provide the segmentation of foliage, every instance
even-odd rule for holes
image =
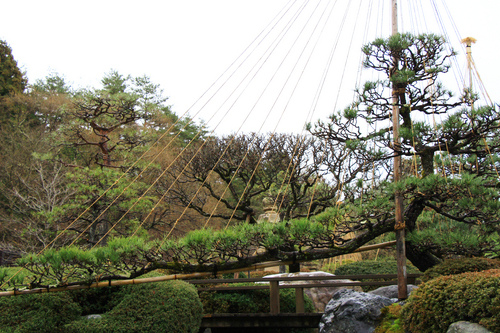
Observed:
[[[382,320],[373,333],[405,333],[403,327],[400,314],[402,307],[399,303],[395,303],[386,307],[381,310],[381,316]]]
[[[341,266],[335,270],[335,275],[350,275],[373,274],[397,274],[397,265],[396,260],[392,259],[386,259],[384,260],[366,260],[349,263]],[[407,263],[407,273],[419,273],[418,269],[414,267],[411,263]]]
[[[346,248],[337,245],[344,242],[343,235],[332,226],[335,222],[328,218],[322,218],[317,222],[302,220],[293,220],[288,222],[239,225],[218,231],[208,229],[192,231],[183,238],[163,242],[149,241],[137,236],[126,238],[111,238],[107,246],[97,247],[87,251],[77,246],[64,247],[58,250],[50,249],[39,255],[29,254],[18,260],[18,264],[26,267],[34,276],[30,283],[31,287],[46,287],[50,285],[85,284],[101,280],[135,278],[157,268],[162,268],[177,272],[212,271],[248,267],[254,263],[277,258],[285,260],[302,259],[319,259],[349,252]],[[350,242],[348,246],[357,248],[356,243]],[[336,214],[324,213],[331,217]]]
[[[448,255],[479,255],[492,252],[497,238],[489,236],[498,230],[499,212],[498,170],[500,145],[497,133],[500,117],[495,106],[477,106],[473,109],[439,84],[438,75],[448,72],[450,58],[454,53],[440,36],[402,34],[372,42],[364,47],[366,67],[386,74],[386,78],[359,86],[354,104],[309,128],[313,137],[303,138],[280,135],[249,135],[205,138],[187,143],[176,136],[168,156],[157,161],[156,156],[127,169],[162,133],[181,126],[170,110],[161,90],[146,77],[131,78],[112,71],[102,79],[102,88],[82,90],[71,94],[71,103],[61,102],[60,107],[41,112],[37,107],[22,109],[46,98],[58,98],[65,94],[48,94],[49,87],[25,97],[32,102],[1,104],[10,111],[25,110],[18,119],[9,119],[8,147],[27,145],[26,134],[31,134],[30,145],[21,158],[1,164],[1,241],[8,242],[15,235],[16,248],[32,252],[71,243],[77,233],[83,240],[70,247],[40,255],[30,255],[21,261],[36,275],[31,282],[31,287],[85,283],[102,279],[121,279],[137,277],[157,267],[179,272],[217,271],[246,267],[267,260],[311,260],[349,253],[380,236],[394,231],[394,195],[402,195],[406,206],[404,219],[410,235],[407,244],[408,258],[423,271]],[[106,245],[102,251],[79,252],[85,246],[100,245],[136,230],[143,221],[143,228],[163,233],[167,225],[191,219],[195,213],[207,217],[252,222],[266,197],[279,204],[287,222],[257,225],[242,224],[219,231],[208,229],[189,233],[183,238],[141,244],[129,252],[115,253]],[[401,149],[392,144],[390,116],[394,96],[401,111]],[[392,167],[389,161],[396,151],[407,161],[405,179],[397,184],[391,182]],[[416,120],[415,114],[423,114],[446,113],[443,121],[433,128]],[[448,224],[453,232],[443,235],[435,234],[436,221]],[[41,197],[48,179],[57,200]],[[23,248],[22,238],[37,240],[32,249]],[[150,215],[146,213],[161,196],[162,204]],[[289,189],[282,189],[277,185],[292,176]],[[39,148],[35,148],[37,133],[44,134]],[[121,172],[127,170],[122,182],[114,182]],[[32,189],[40,197],[45,200],[34,200],[30,194]],[[15,152],[2,147],[2,157]],[[149,161],[155,166],[142,174]],[[62,84],[56,78],[53,83],[57,90]],[[187,135],[194,134],[185,127],[180,131]],[[287,219],[315,215],[312,219]],[[18,170],[16,165],[27,165],[26,169]],[[195,140],[203,130],[190,137]],[[61,230],[71,224],[70,232]],[[387,88],[395,88],[395,97]],[[145,200],[133,201],[137,195]],[[338,202],[340,191],[344,202]]]
[[[103,319],[88,320],[82,319],[65,326],[66,332],[102,332],[106,330],[113,332],[186,332],[197,332],[199,328],[203,314],[202,306],[198,297],[196,289],[191,285],[182,281],[163,282],[122,287],[118,292],[112,292],[119,300],[110,299],[112,309],[103,314]]]
[[[383,74],[380,80],[367,82],[356,88],[356,100],[343,111],[336,111],[326,122],[320,121],[309,127],[311,133],[341,151],[346,150],[352,158],[344,163],[354,170],[356,165],[361,167],[354,180],[343,187],[344,202],[353,205],[347,216],[352,229],[357,231],[356,238],[370,237],[373,225],[394,224],[394,197],[402,195],[405,226],[410,236],[406,244],[407,257],[423,272],[450,255],[478,256],[494,251],[497,238],[490,236],[498,229],[499,207],[498,175],[500,143],[497,133],[500,116],[496,105],[483,105],[472,98],[477,95],[466,91],[457,97],[440,83],[441,74],[448,73],[454,52],[443,37],[430,34],[413,35],[404,33],[377,39],[363,47],[364,67]],[[405,161],[403,179],[396,184],[389,180],[393,167],[388,163],[396,153]],[[391,118],[393,106],[398,106],[401,144],[396,147],[393,143]],[[443,114],[442,121],[431,126],[421,120],[425,115]],[[443,233],[432,232],[444,222],[451,232]]]
[[[330,263],[332,264],[326,264],[321,267],[321,271],[329,272],[330,273],[335,274],[336,269],[340,267],[341,266],[349,264],[358,261],[356,260],[344,259],[346,260]]]
[[[17,62],[14,58],[12,54],[12,50],[10,46],[4,41],[0,39],[0,97],[8,95],[12,93],[22,93],[26,87],[27,83],[27,79],[18,67]]]
[[[415,248],[421,251],[428,251],[440,258],[452,258],[457,255],[467,257],[476,257],[488,254],[496,256],[499,251],[495,244],[498,242],[498,234],[491,231],[491,225],[487,226],[483,224],[463,223],[436,214],[430,211],[424,211],[417,221],[418,229],[412,232],[407,235],[407,240],[415,244]],[[487,212],[489,208],[482,208],[481,212]],[[491,216],[497,213],[490,211]]]
[[[67,244],[68,237],[62,237],[50,245],[57,233],[58,225],[44,218],[43,213],[55,211],[72,199],[73,191],[67,187],[66,169],[55,160],[61,149],[53,145],[54,141],[52,136],[61,122],[64,111],[70,103],[68,96],[58,95],[48,95],[35,92],[30,92],[23,94],[9,95],[0,99],[0,115],[7,117],[1,125],[0,136],[0,190],[0,248],[15,253],[25,253],[39,250],[47,246],[59,246]]]
[[[148,252],[152,250],[153,243],[149,243],[139,237],[132,237],[124,239],[118,238],[110,240],[106,247],[97,247],[89,251],[84,250],[74,246],[63,248],[59,250],[49,249],[40,255],[30,254],[18,260],[19,265],[24,266],[31,272],[35,274],[34,278],[30,283],[31,287],[46,286],[52,284],[67,285],[76,280],[82,280],[86,283],[91,283],[101,279],[107,280],[119,276],[120,273],[135,273],[143,268],[146,258]]]
[[[405,329],[415,332],[424,333],[446,332],[450,324],[461,320],[475,322],[494,332],[500,332],[500,313],[498,309],[500,305],[500,270],[496,269],[479,272],[472,272],[455,275],[442,276],[420,285],[418,289],[414,291],[403,308],[401,314]]]
[[[397,274],[397,262],[393,258],[388,260],[366,260],[354,262],[340,266],[335,271],[335,275],[353,275],[376,274]],[[419,273],[420,271],[409,262],[407,262],[407,273]],[[361,279],[360,282],[377,281],[390,281],[395,279],[390,278],[388,279],[379,279],[375,280],[371,279]],[[368,291],[373,290],[378,288],[378,286],[364,286],[362,287],[365,292]]]
[[[45,333],[60,332],[66,332],[63,326],[78,318],[81,312],[80,306],[73,300],[68,292],[62,292],[58,293],[50,293],[16,296],[18,297],[0,297],[0,324],[2,332],[10,333],[37,332]]]
[[[273,134],[263,135],[252,133],[251,134],[231,135],[220,137],[208,137],[198,145],[192,145],[180,156],[171,173],[171,177],[181,177],[182,182],[193,184],[192,188],[174,186],[169,200],[189,206],[199,214],[205,217],[255,222],[262,210],[263,199],[268,200],[280,210],[281,218],[286,220],[315,215],[324,211],[335,203],[335,199],[338,195],[338,181],[330,181],[324,176],[328,173],[339,171],[328,167],[328,163],[322,163],[323,159],[338,157],[316,139],[282,134]]]
[[[431,280],[440,276],[449,275],[454,275],[463,273],[468,272],[478,272],[486,270],[495,269],[500,269],[500,260],[497,260],[485,258],[465,258],[461,259],[448,259],[426,271],[420,279],[424,282]]]
[[[18,288],[29,283],[28,275],[26,270],[24,270],[20,267],[0,267],[0,284],[6,283],[7,288]]]
[[[124,175],[116,169],[86,168],[79,168],[67,174],[68,180],[68,187],[77,193],[72,201],[51,212],[45,212],[44,216],[48,219],[63,222],[72,222],[76,220],[71,229],[82,235],[80,243],[94,245],[104,237],[103,243],[111,236],[130,235],[138,228],[138,224],[150,210],[157,198],[147,192],[149,185],[142,181],[133,182],[130,175]],[[99,203],[95,204],[99,197]]]
[[[234,277],[234,273],[229,273],[227,274],[223,274],[222,277],[224,279],[233,279]],[[239,272],[238,274],[238,278],[247,278],[247,276],[245,272]]]
[[[255,290],[221,291],[202,291],[198,294],[203,305],[204,313],[208,314],[215,313],[269,313],[270,309],[270,300],[269,289],[259,289]],[[280,313],[295,313],[296,309],[295,292],[294,288],[280,289]],[[314,307],[312,302],[308,296],[304,294],[305,312],[314,312]],[[253,286],[259,284],[247,283],[236,283],[229,286]],[[309,330],[289,330],[281,329],[280,332],[309,332]],[[259,330],[266,333],[276,332],[278,330],[264,329]]]
[[[69,86],[64,77],[55,72],[51,72],[45,79],[37,79],[31,87],[31,89],[38,93],[55,94],[69,94],[72,92],[72,88]]]
[[[81,316],[85,316],[93,314],[103,314],[108,312],[121,302],[126,292],[123,287],[115,286],[110,287],[96,288],[74,290],[69,293],[73,300],[81,306]]]

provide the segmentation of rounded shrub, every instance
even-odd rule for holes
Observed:
[[[23,295],[0,298],[0,324],[1,332],[9,333],[10,332],[22,333],[35,332],[40,333],[65,332],[64,325],[80,317],[81,308],[71,297],[68,292],[59,292],[57,293],[50,293]]]
[[[117,325],[120,324],[131,331],[144,332],[197,332],[199,328],[203,314],[202,304],[199,299],[196,288],[190,284],[183,281],[170,281],[160,283],[139,285],[128,287],[129,291],[118,305],[109,312],[109,316]]]
[[[472,272],[438,277],[423,284],[411,295],[401,312],[401,317],[404,323],[404,328],[412,332],[427,333],[446,332],[450,324],[459,321],[465,321],[476,322],[494,332],[500,332],[500,269]]]
[[[393,259],[388,260],[367,260],[354,262],[340,266],[335,271],[334,275],[354,275],[377,274],[397,274],[397,261]],[[411,263],[407,262],[407,273],[419,273],[420,271],[414,266]],[[395,279],[379,279],[375,280],[371,279],[360,279],[361,282],[380,281],[390,281]],[[366,292],[379,288],[381,286],[363,286],[363,290]]]
[[[421,279],[424,282],[428,281],[437,277],[447,275],[454,275],[463,273],[468,272],[478,272],[491,269],[500,269],[500,260],[491,259],[485,258],[465,258],[463,259],[452,259],[446,260],[439,264],[425,271]]]
[[[162,282],[129,286],[123,287],[119,292],[122,298],[120,302],[100,319],[84,319],[76,321],[66,326],[66,332],[76,333],[91,332],[121,332],[125,333],[132,332],[171,332],[175,333],[198,332],[203,314],[203,309],[196,290],[191,284],[181,281]]]

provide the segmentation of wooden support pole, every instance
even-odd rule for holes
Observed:
[[[272,280],[274,281],[270,281],[270,313],[273,314],[279,314],[280,312],[279,288],[279,281],[277,280]]]
[[[405,242],[405,224],[403,214],[403,199],[400,192],[398,190],[395,194],[395,222],[396,244],[396,250],[398,273],[398,298],[402,300],[407,298],[407,278],[406,265]],[[399,133],[400,122],[399,117],[399,94],[404,94],[406,93],[399,90],[395,83],[393,83],[392,98],[393,96],[393,112],[392,116],[393,126],[394,156],[394,182],[396,183],[400,181],[401,177],[401,155],[400,157],[401,147]],[[397,0],[392,0],[392,32],[395,36],[398,32]],[[393,57],[394,67],[391,72],[391,75],[395,75],[398,70],[399,57],[395,54]]]
[[[296,289],[295,287],[296,308],[296,313],[305,313],[304,291],[304,288],[301,287],[297,287]]]

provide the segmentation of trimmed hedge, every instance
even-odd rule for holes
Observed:
[[[393,259],[388,260],[366,260],[354,262],[340,266],[335,271],[335,275],[353,275],[376,274],[397,274],[397,261]],[[407,273],[421,273],[418,269],[409,262],[407,262]],[[371,279],[361,279],[360,282],[379,281],[389,281],[395,279],[379,279],[375,280]],[[365,292],[369,291],[374,290],[381,286],[364,286],[362,287]]]
[[[270,298],[269,289],[259,289],[255,290],[221,291],[203,291],[199,293],[203,308],[205,313],[269,313],[270,309]],[[295,313],[296,309],[295,292],[294,288],[280,289],[280,313]],[[304,294],[305,312],[314,312],[314,307],[311,299]],[[236,284],[231,284],[231,286],[253,286],[253,283],[238,283]]]
[[[259,289],[255,290],[223,291],[204,291],[200,292],[200,297],[205,313],[269,313],[270,309],[270,298],[269,289]],[[280,313],[295,313],[296,309],[295,291],[294,287],[289,289],[280,289]],[[310,329],[272,329],[260,328],[258,333],[310,333],[315,331]],[[314,312],[314,307],[311,299],[304,294],[305,312]],[[255,332],[255,328],[242,328],[238,329],[239,333]],[[249,286],[254,285],[253,283],[237,283],[230,286]]]
[[[181,333],[190,332],[198,332],[203,314],[202,306],[197,294],[195,287],[188,283],[181,281],[162,282],[122,287],[118,294],[122,294],[123,299],[100,319],[83,319],[72,323],[66,326],[66,332],[72,333],[101,332],[121,332],[125,333],[132,332],[177,332]]]
[[[25,332],[30,333],[34,332],[41,333],[65,332],[64,325],[79,318],[81,311],[81,307],[74,301],[67,291],[58,293],[51,293],[24,295],[5,297],[0,297],[0,326],[1,332],[8,333],[12,332],[21,333]]]
[[[494,332],[500,332],[500,269],[481,271],[439,277],[422,284],[418,289],[414,291],[403,308],[401,314],[404,324],[404,328],[412,332],[427,333],[446,332],[450,324],[461,320],[475,322]]]
[[[425,282],[440,276],[461,274],[467,272],[478,272],[491,269],[500,269],[500,260],[491,259],[485,258],[465,258],[463,259],[452,259],[446,260],[439,264],[425,271],[421,279],[424,283]]]
[[[117,287],[83,289],[76,291],[0,297],[0,331],[8,333],[26,333],[30,332],[45,333],[59,332],[78,333],[94,333],[108,332],[112,333],[153,332],[198,332],[203,314],[202,306],[195,287],[183,281],[169,281],[163,282]],[[90,314],[101,314],[102,319],[88,319],[80,317]],[[158,275],[152,272],[149,276]]]

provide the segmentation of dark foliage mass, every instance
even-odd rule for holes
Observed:
[[[342,265],[335,270],[335,275],[353,275],[376,274],[397,274],[397,264],[396,260],[362,260],[364,261],[355,262]],[[410,263],[407,263],[407,273],[419,273],[421,272]],[[380,286],[364,286],[362,287],[365,292],[377,289]],[[374,281],[390,281],[395,279],[380,279],[376,280],[366,279],[360,279],[359,281],[363,282]]]

